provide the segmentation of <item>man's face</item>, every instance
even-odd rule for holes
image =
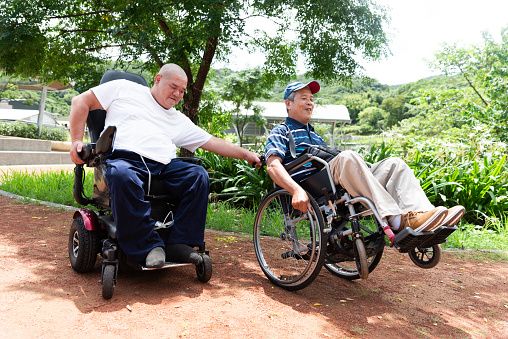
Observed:
[[[156,100],[163,108],[167,109],[171,108],[175,105],[182,99],[187,85],[187,78],[176,74],[169,76],[163,76],[159,74],[154,78],[154,85],[151,92],[153,96]]]
[[[288,116],[306,125],[310,120],[314,107],[313,96],[311,90],[307,87],[306,87],[295,92],[294,101],[286,100],[286,106],[288,110]]]

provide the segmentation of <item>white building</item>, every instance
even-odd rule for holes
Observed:
[[[19,109],[12,109],[12,107],[6,103],[2,102],[0,105],[0,121],[5,122],[13,122],[20,121],[25,123],[34,124],[38,123],[39,110]],[[43,117],[43,125],[49,127],[58,127],[59,125],[57,121],[51,113],[45,111]]]
[[[316,105],[310,123],[320,123],[329,125],[331,138],[330,145],[335,145],[340,130],[335,126],[352,122],[351,121],[346,105]],[[284,102],[253,102],[254,105],[260,106],[264,109],[261,114],[267,121],[267,125],[263,126],[258,126],[254,123],[248,123],[244,128],[244,136],[262,136],[268,134],[273,127],[285,121],[287,114],[286,107]],[[230,110],[234,109],[232,102],[223,102],[223,109]],[[226,133],[235,133],[238,137],[238,132],[234,126],[226,130]],[[253,115],[253,110],[246,111],[242,106],[241,114]]]

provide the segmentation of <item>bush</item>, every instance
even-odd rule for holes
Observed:
[[[256,169],[245,161],[231,158],[223,157],[211,152],[199,150],[195,154],[202,159],[202,164],[210,175],[210,189],[211,195],[214,200],[220,200],[230,202],[236,205],[244,206],[248,207],[257,206],[266,193],[273,187],[273,182],[264,168]],[[259,149],[252,151],[260,153]]]
[[[28,124],[20,122],[11,123],[5,122],[0,122],[0,135],[26,138],[35,139],[50,140],[55,141],[65,141],[69,139],[69,135],[67,130],[60,128],[49,128],[44,126],[43,125],[40,138],[38,135],[38,126],[35,124]]]

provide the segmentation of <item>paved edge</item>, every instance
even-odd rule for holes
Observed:
[[[36,203],[43,205],[62,209],[70,211],[76,211],[80,209],[72,206],[63,205],[45,201],[25,197],[14,194],[6,191],[0,190],[0,195],[15,199],[17,199],[23,201],[28,201]]]

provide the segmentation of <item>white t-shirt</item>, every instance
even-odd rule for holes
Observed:
[[[128,80],[115,80],[100,85],[91,89],[102,106],[107,112],[105,123],[105,127],[112,126],[117,127],[114,143],[114,149],[131,151],[158,162],[166,164],[176,157],[177,146],[193,151],[211,139],[211,135],[197,126],[186,116],[174,108],[167,110],[158,104],[151,94],[149,88]]]

